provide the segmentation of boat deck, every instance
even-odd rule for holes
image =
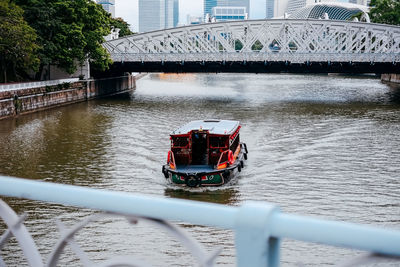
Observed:
[[[215,170],[213,166],[211,165],[177,165],[176,171],[181,172],[190,173],[207,172],[213,171]]]

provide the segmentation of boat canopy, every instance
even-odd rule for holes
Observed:
[[[239,126],[239,121],[210,119],[208,120],[202,120],[192,121],[182,126],[171,133],[171,136],[176,135],[184,135],[189,133],[194,130],[197,131],[208,131],[209,134],[222,135],[231,135],[236,131]]]

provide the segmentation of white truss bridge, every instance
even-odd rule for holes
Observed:
[[[132,63],[131,66],[136,66],[138,62],[143,66],[162,66],[177,62],[181,65],[190,64],[199,66],[218,63],[223,67],[227,64],[233,67],[237,63],[244,65],[251,63],[261,63],[265,66],[282,62],[287,66],[291,64],[303,64],[307,66],[314,63],[321,63],[330,66],[339,63],[368,65],[381,64],[393,66],[400,63],[400,27],[396,26],[359,22],[323,20],[270,19],[272,20],[249,20],[212,23],[188,26],[137,34],[109,41],[104,44],[115,63]]]

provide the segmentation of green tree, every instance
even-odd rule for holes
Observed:
[[[371,7],[369,15],[372,22],[377,23],[397,25],[400,25],[400,1],[398,0],[371,0],[370,5]]]
[[[31,69],[36,70],[39,64],[39,60],[36,54],[38,47],[39,46],[35,43],[37,36],[35,32],[26,22],[23,17],[23,10],[13,3],[10,3],[6,0],[0,0],[0,65],[1,69],[0,78],[0,82],[6,82],[10,80],[16,80],[19,72],[24,72]]]
[[[101,45],[104,41],[103,37],[110,33],[110,27],[111,20],[110,16],[101,6],[90,0],[15,0],[25,11],[25,19],[37,32],[39,36],[38,41],[41,47],[39,51],[40,63],[39,75],[41,78],[44,67],[49,65],[54,64],[63,69],[69,73],[73,73],[81,63],[82,65],[86,59],[89,59],[93,68],[100,70],[106,70],[111,62],[109,55],[105,49]]]
[[[113,28],[120,28],[119,37],[128,36],[126,35],[131,35],[134,33],[130,30],[129,26],[131,26],[121,18],[112,18],[111,22],[111,26],[115,27]]]

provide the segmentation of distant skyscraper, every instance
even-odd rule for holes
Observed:
[[[179,21],[179,0],[174,0],[174,4],[172,5],[174,5],[173,9],[174,7],[174,13],[173,26],[176,27],[178,25]]]
[[[174,1],[172,0],[165,0],[165,24],[163,28],[172,28],[174,23],[174,18],[173,14],[174,10]]]
[[[275,0],[266,0],[266,18],[268,19],[273,18],[275,14],[274,15],[275,4]]]
[[[370,0],[349,0],[349,3],[359,4],[360,5],[369,6]]]
[[[285,13],[287,10],[289,2],[299,2],[299,0],[266,0],[266,17],[267,19],[279,17],[283,17]]]
[[[288,3],[286,11],[286,13],[290,14],[297,10],[306,6],[307,4],[307,0],[289,0]],[[312,0],[308,2],[314,2],[314,0]]]
[[[111,17],[115,18],[115,0],[98,0],[96,1],[99,5],[100,3],[104,9],[105,10],[111,14]]]
[[[145,32],[162,29],[176,27],[178,23],[179,17],[179,0],[139,0],[139,32]]]
[[[203,15],[204,19],[208,13],[210,16],[212,12],[212,8],[217,6],[217,2],[219,1],[215,0],[204,0],[203,4],[204,6],[204,17]]]
[[[208,13],[210,16],[212,13],[212,8],[217,7],[244,7],[246,8],[246,12],[249,16],[250,10],[250,3],[249,5],[250,0],[204,0],[204,19]]]

